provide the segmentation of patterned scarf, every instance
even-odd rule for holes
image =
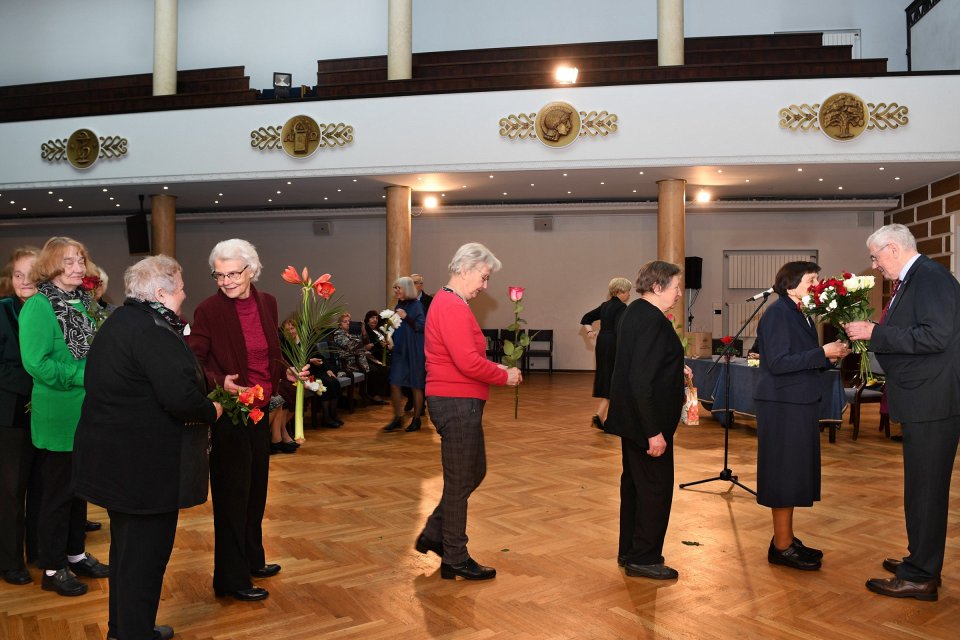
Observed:
[[[135,299],[138,302],[150,308],[157,314],[178,334],[182,337],[185,325],[178,315],[159,302]]]
[[[63,291],[50,282],[42,282],[37,284],[38,292],[46,297],[50,302],[64,336],[65,343],[71,354],[77,361],[86,358],[95,334],[96,328],[92,320],[69,302],[73,300],[80,301],[84,308],[88,308],[92,301],[90,292],[79,288],[72,292]]]

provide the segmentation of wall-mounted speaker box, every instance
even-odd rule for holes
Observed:
[[[331,235],[332,231],[332,223],[329,221],[313,221],[313,231],[314,235]]]
[[[551,216],[542,216],[534,218],[534,231],[552,231],[553,227],[553,220]]]

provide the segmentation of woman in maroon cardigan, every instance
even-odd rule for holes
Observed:
[[[267,413],[269,400],[285,374],[277,332],[278,314],[276,298],[253,287],[262,270],[256,249],[246,240],[232,239],[218,243],[209,256],[211,275],[220,290],[197,306],[189,339],[190,346],[204,370],[209,388],[214,389],[218,384],[233,395],[258,384],[264,389],[261,411]],[[265,578],[278,574],[281,566],[266,563],[262,541],[261,523],[266,503],[270,446],[269,415],[256,424],[234,425],[226,413],[211,429],[210,473],[215,535],[215,562],[213,584],[217,596],[229,595],[238,600],[263,600],[269,595],[266,590],[252,585],[251,577]]]

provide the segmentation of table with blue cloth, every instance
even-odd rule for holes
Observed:
[[[725,395],[726,366],[721,362],[711,371],[717,357],[703,359],[685,358],[685,363],[692,369],[699,399],[705,408],[711,411],[715,419],[724,424],[726,410]],[[820,428],[829,428],[829,442],[836,442],[836,432],[840,427],[847,404],[839,370],[831,368],[822,378],[822,394],[820,406]],[[729,367],[730,375],[730,406],[733,412],[751,416],[756,416],[756,406],[753,396],[759,368],[748,366],[745,358],[731,358]]]

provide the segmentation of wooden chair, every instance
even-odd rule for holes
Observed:
[[[853,426],[852,439],[857,440],[859,433],[861,409],[862,404],[880,403],[883,395],[884,383],[868,387],[865,381],[856,379],[853,386],[845,388],[845,394],[850,405],[850,415],[849,422]],[[870,368],[873,376],[884,376],[884,371],[872,352],[868,352]],[[880,428],[889,438],[889,414],[881,412],[880,417]],[[852,365],[855,371],[859,366],[859,359],[852,359]],[[843,376],[844,361],[841,364]]]
[[[501,346],[499,340],[499,330],[495,329],[483,329],[481,330],[486,342],[486,357],[495,362],[500,362]]]
[[[551,374],[553,370],[553,355],[554,341],[553,330],[542,330],[530,329],[531,342],[525,356],[527,361],[527,370],[529,370],[529,360],[533,358],[547,358],[549,362],[548,370]]]

